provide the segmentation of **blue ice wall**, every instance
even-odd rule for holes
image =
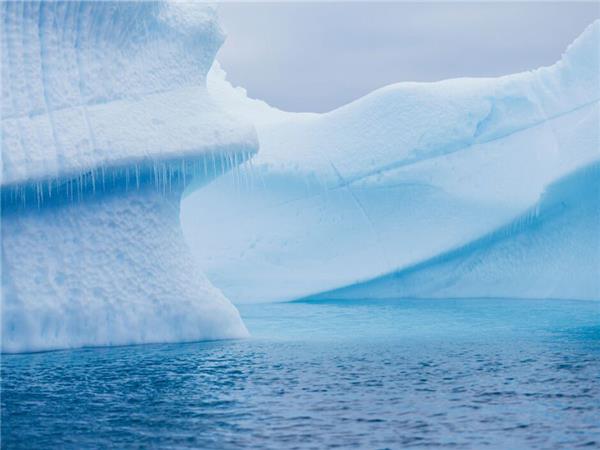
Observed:
[[[197,267],[184,241],[179,222],[179,205],[183,190],[193,182],[198,187],[244,162],[258,149],[254,127],[226,113],[206,91],[206,74],[224,37],[212,8],[203,4],[151,2],[82,2],[3,2],[1,7],[2,40],[2,352],[34,351],[78,346],[183,341],[246,336],[247,332],[236,309]]]
[[[295,299],[361,284],[361,296],[491,296],[597,298],[598,260],[595,254],[599,222],[592,212],[584,214],[569,208],[559,220],[544,214],[534,221],[538,228],[548,219],[547,231],[531,233],[511,226],[536,208],[558,180],[600,160],[600,22],[595,22],[582,32],[555,64],[518,74],[482,79],[463,78],[432,83],[403,83],[387,86],[336,110],[323,114],[293,114],[276,110],[230,87],[216,69],[209,77],[209,84],[226,102],[228,108],[256,121],[262,151],[252,161],[258,180],[253,189],[239,190],[228,176],[185,199],[182,211],[183,227],[193,251],[208,275],[234,302]],[[402,284],[388,292],[365,283],[424,266],[440,257],[507,228],[514,232],[510,251],[487,252],[486,263],[465,262],[472,275],[453,269],[437,280],[423,275],[420,283]],[[596,192],[594,177],[585,177],[588,192]],[[195,212],[205,208],[213,210],[210,220]]]

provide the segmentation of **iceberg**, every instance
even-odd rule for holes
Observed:
[[[208,85],[230,111],[256,123],[261,150],[252,160],[252,180],[248,187],[230,174],[187,196],[182,205],[182,227],[196,259],[212,281],[235,303],[308,298],[492,297],[600,299],[600,246],[598,208],[600,200],[597,163],[600,158],[600,43],[600,22],[594,22],[576,39],[554,65],[498,78],[463,78],[431,83],[403,83],[387,86],[336,110],[323,114],[297,114],[280,111],[247,97],[242,89],[229,86],[219,66],[210,71]],[[212,212],[210,219],[197,212],[208,209]]]
[[[307,298],[501,297],[600,299],[600,183],[600,76],[600,21],[589,26],[554,65],[500,78],[448,80],[434,83],[400,83],[383,88],[326,114],[284,112],[247,96],[243,89],[231,87],[214,57],[224,38],[213,7],[197,2],[31,2],[4,2],[0,7],[2,57],[2,99],[1,222],[2,257],[1,352],[24,352],[76,347],[245,337],[248,333],[233,303]]]
[[[313,299],[416,298],[532,298],[600,300],[600,163],[596,162],[580,169],[551,184],[532,208],[512,222],[466,245],[399,271],[361,283],[314,295]]]
[[[185,242],[180,225],[180,200],[186,187],[201,186],[248,160],[258,147],[254,126],[225,112],[206,89],[206,75],[224,38],[213,7],[195,3],[57,1],[53,2],[3,2],[1,6],[2,40],[2,322],[2,352],[36,351],[71,347],[243,337],[248,334],[235,307],[200,271]]]

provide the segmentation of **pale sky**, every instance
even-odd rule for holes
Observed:
[[[589,24],[600,16],[600,3],[541,3],[468,3],[464,2],[426,3],[227,3],[219,5],[221,24],[229,36],[217,56],[232,83],[246,87],[250,96],[262,99],[275,106],[290,111],[326,111],[342,105],[387,84],[402,81],[430,81],[463,76],[497,76],[531,69],[555,62],[567,46]]]

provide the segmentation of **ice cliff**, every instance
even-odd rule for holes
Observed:
[[[281,300],[308,297],[499,297],[600,299],[599,170],[600,22],[593,23],[576,39],[554,65],[519,74],[487,79],[457,79],[431,83],[402,83],[384,87],[350,104],[325,114],[293,114],[275,110],[261,102],[246,98],[244,90],[229,87],[218,67],[209,75],[209,86],[232,111],[257,123],[261,151],[252,161],[255,177],[249,190],[228,175],[185,199],[181,217],[185,233],[200,264],[211,278],[234,302]],[[211,209],[210,221],[194,212]]]
[[[212,8],[199,3],[121,2],[5,2],[1,3],[2,45],[2,352],[33,351],[77,346],[179,341],[246,336],[247,332],[236,309],[199,271],[184,241],[179,222],[180,198],[191,179],[197,187],[243,162],[258,149],[254,127],[225,112],[206,90],[206,74],[224,37]]]

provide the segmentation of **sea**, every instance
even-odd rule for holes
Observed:
[[[238,308],[253,337],[237,340],[77,349],[1,356],[1,448],[6,449],[129,449],[146,448],[191,449],[387,449],[428,448],[519,449],[600,448],[600,302],[552,299],[544,300],[488,299],[404,299],[348,301],[331,300],[243,305]]]

